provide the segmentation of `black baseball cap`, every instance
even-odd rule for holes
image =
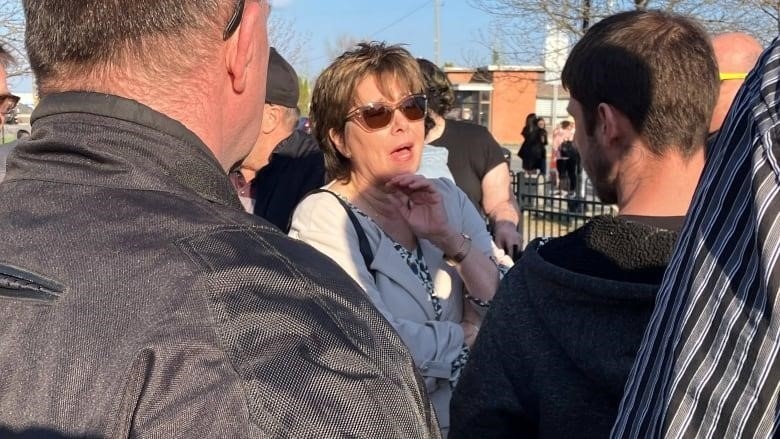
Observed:
[[[279,54],[275,48],[271,47],[270,50],[267,79],[266,94],[265,102],[269,104],[281,105],[290,108],[296,108],[298,104],[299,96],[298,76],[293,67]]]

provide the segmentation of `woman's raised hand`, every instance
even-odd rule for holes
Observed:
[[[416,236],[430,241],[440,247],[445,246],[448,240],[454,233],[450,227],[442,197],[431,181],[420,175],[410,174],[405,174],[394,177],[385,184],[394,205],[405,219]]]

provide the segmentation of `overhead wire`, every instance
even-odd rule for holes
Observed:
[[[421,4],[416,7],[403,15],[389,24],[369,34],[367,37],[372,38],[381,33],[393,27],[412,15],[427,6],[431,4],[434,0],[426,0]],[[313,61],[317,61],[327,57],[329,55],[320,55],[320,56],[309,58],[303,61],[304,63],[308,63]]]
[[[427,6],[433,2],[433,0],[427,0],[417,7],[396,20],[384,27],[376,31],[369,35],[371,37],[375,36],[380,33],[394,26],[410,16],[416,12]]]

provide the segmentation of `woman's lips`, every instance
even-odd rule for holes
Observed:
[[[414,142],[408,142],[398,145],[391,153],[391,157],[392,155],[403,154],[411,153],[415,150],[415,146]]]
[[[412,143],[407,145],[404,145],[392,151],[390,155],[392,159],[399,161],[406,161],[411,159],[413,155],[413,147]]]

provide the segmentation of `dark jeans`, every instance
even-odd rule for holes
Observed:
[[[578,183],[578,171],[577,160],[567,159],[565,162],[566,173],[569,179],[569,186],[568,191],[576,191]]]
[[[556,168],[558,172],[559,181],[558,185],[561,190],[569,190],[569,185],[570,183],[568,179],[568,169],[567,165],[569,161],[568,159],[556,159]]]

